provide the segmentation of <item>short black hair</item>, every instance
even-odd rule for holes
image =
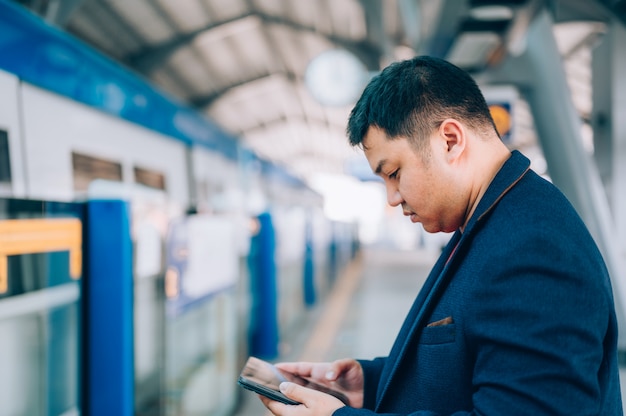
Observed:
[[[417,149],[421,149],[425,138],[447,118],[455,118],[476,130],[492,129],[498,134],[485,99],[475,81],[467,72],[445,60],[429,56],[418,56],[411,59],[392,63],[370,81],[351,112],[347,127],[347,134],[351,146],[362,146],[362,142],[370,126],[375,126],[385,131],[388,138],[406,137]]]

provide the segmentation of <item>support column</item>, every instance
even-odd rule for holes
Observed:
[[[595,157],[610,201],[614,219],[620,255],[622,259],[626,258],[626,180],[621,178],[626,178],[626,119],[623,115],[626,108],[626,95],[622,93],[626,90],[626,79],[623,75],[626,71],[626,50],[623,46],[626,42],[626,29],[622,23],[615,19],[610,25],[606,34],[601,43],[594,49],[593,58],[593,104],[592,121],[594,137]]]

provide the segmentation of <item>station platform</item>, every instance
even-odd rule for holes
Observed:
[[[279,357],[273,361],[328,361],[348,357],[367,359],[387,355],[406,315],[438,255],[437,251],[402,251],[374,248],[362,250],[353,262],[349,264],[337,281],[331,293],[305,316],[296,333],[283,334]],[[271,416],[254,393],[245,391],[241,395],[241,402],[233,416]],[[626,404],[626,389],[622,381],[622,401]],[[620,368],[621,379],[626,381],[626,368]]]

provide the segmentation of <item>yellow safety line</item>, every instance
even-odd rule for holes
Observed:
[[[22,219],[0,220],[0,294],[8,291],[8,263],[7,256],[57,251],[70,251],[70,276],[74,279],[80,278],[82,270],[82,226],[81,221],[75,218],[49,218],[45,219]]]
[[[356,259],[349,263],[344,272],[336,282],[334,290],[331,293],[324,307],[323,314],[318,321],[307,343],[304,347],[300,359],[302,361],[324,361],[328,359],[327,354],[332,346],[340,329],[354,293],[358,286],[362,275],[362,262],[359,256]]]
[[[356,259],[349,263],[344,272],[335,283],[335,287],[329,296],[324,306],[324,310],[322,315],[315,326],[309,339],[300,355],[300,361],[310,361],[312,362],[328,360],[327,354],[332,346],[341,327],[352,297],[359,284],[362,274],[362,262],[361,257],[357,257]],[[272,413],[268,410],[263,416],[272,416]]]

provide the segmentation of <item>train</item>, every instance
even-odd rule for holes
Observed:
[[[280,354],[281,342],[315,304],[321,301],[358,250],[356,225],[329,219],[324,213],[322,196],[282,168],[264,160],[216,124],[98,52],[12,2],[0,2],[0,266],[0,416],[75,415],[230,415],[235,411],[240,393],[235,381],[248,354],[270,359]]]

